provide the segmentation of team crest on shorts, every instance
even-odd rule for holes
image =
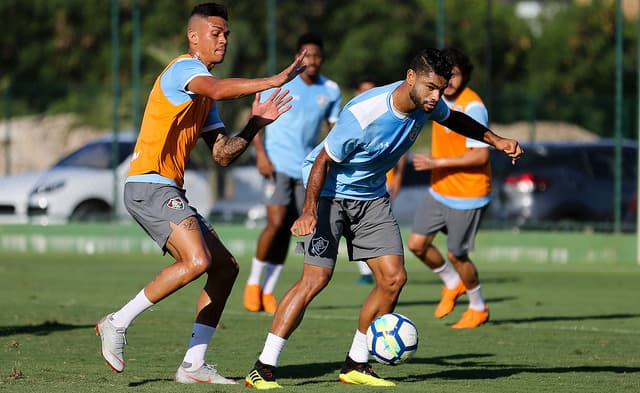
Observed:
[[[186,205],[183,199],[179,197],[174,197],[176,198],[172,198],[167,202],[166,206],[172,209],[179,210],[184,210]]]
[[[322,256],[326,250],[329,243],[329,241],[324,239],[320,237],[321,238],[315,238],[311,240],[311,251],[314,255],[318,256]]]

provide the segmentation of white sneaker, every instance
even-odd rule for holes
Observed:
[[[101,339],[102,345],[102,355],[105,359],[107,364],[115,371],[119,373],[123,371],[125,366],[124,357],[124,346],[126,343],[126,328],[119,328],[114,326],[111,322],[113,313],[101,318],[95,327],[96,333]]]
[[[215,367],[205,363],[201,367],[194,371],[190,372],[188,371],[181,365],[176,372],[175,381],[183,384],[200,383],[225,384],[237,384],[237,381],[223,377],[217,371]]]

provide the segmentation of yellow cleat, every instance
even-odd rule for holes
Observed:
[[[434,314],[436,318],[442,318],[449,314],[454,308],[457,298],[466,292],[466,289],[463,282],[461,280],[457,287],[453,289],[449,289],[445,285],[442,290],[441,299],[438,305],[435,310]]]
[[[357,363],[347,356],[347,357],[339,375],[339,379],[342,383],[373,386],[395,386],[395,383],[381,378],[375,373],[369,363]]]
[[[246,284],[245,288],[243,304],[245,309],[252,312],[257,312],[262,310],[261,295],[261,289],[259,284]]]
[[[483,324],[489,320],[489,307],[485,304],[485,309],[481,311],[475,310],[469,308],[463,314],[461,318],[456,324],[452,325],[452,328],[459,329],[471,328],[475,328]]]
[[[246,376],[245,381],[245,386],[251,388],[259,390],[265,390],[279,388],[283,387],[275,381],[275,367],[263,364],[259,361],[257,361],[254,366],[254,369]]]

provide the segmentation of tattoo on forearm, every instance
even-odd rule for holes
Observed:
[[[246,139],[239,137],[234,137],[222,136],[215,142],[212,154],[215,161],[223,165],[227,165],[232,162],[241,154],[245,151],[249,143]]]

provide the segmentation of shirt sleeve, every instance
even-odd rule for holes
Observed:
[[[203,126],[202,133],[212,131],[217,129],[224,128],[225,126],[218,113],[217,108],[217,102],[215,102],[211,109]]]
[[[464,113],[471,117],[479,123],[488,128],[488,113],[486,107],[482,104],[478,102],[474,102],[467,106]],[[490,145],[472,138],[466,138],[466,147],[471,148],[481,148],[490,147]]]
[[[347,111],[342,113],[338,121],[326,137],[324,143],[324,148],[333,161],[338,162],[342,162],[354,152],[363,142],[364,132],[355,118],[350,112]]]
[[[185,59],[177,61],[168,68],[161,76],[160,85],[164,94],[171,103],[175,105],[179,105],[189,100],[194,93],[187,90],[187,86],[196,76],[206,76],[211,77],[211,75],[203,63],[194,59]]]

